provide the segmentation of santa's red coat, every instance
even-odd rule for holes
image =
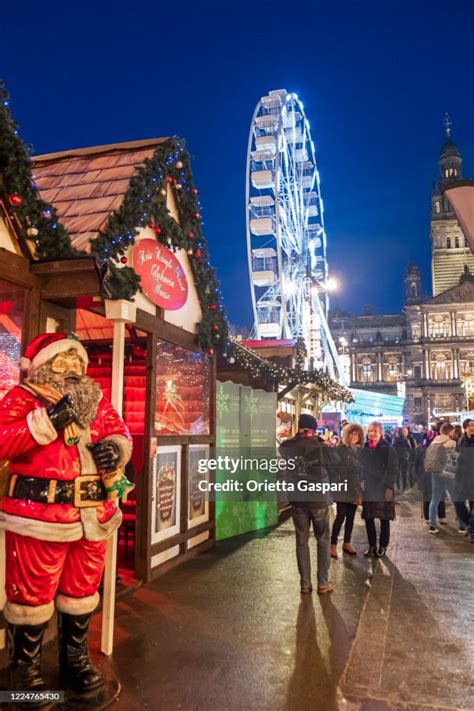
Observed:
[[[125,423],[108,400],[102,397],[99,403],[95,419],[83,434],[80,445],[66,446],[62,432],[56,432],[48,418],[43,402],[21,386],[16,386],[0,401],[0,459],[9,460],[11,473],[20,476],[64,480],[72,480],[81,475],[97,474],[94,462],[86,447],[87,442],[95,443],[100,439],[111,439],[118,444],[121,454],[121,464],[125,464],[130,457],[132,441],[130,433]],[[74,524],[80,521],[80,511],[72,504],[49,504],[18,499],[5,496],[1,507],[8,526],[8,519],[12,516],[34,519],[52,524]],[[107,522],[118,510],[114,502],[104,502],[96,511],[98,522]],[[48,526],[48,540],[62,540],[59,526],[57,539]],[[30,529],[25,535],[36,535]],[[38,538],[44,538],[39,530]]]

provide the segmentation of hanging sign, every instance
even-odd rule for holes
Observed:
[[[141,278],[141,288],[147,297],[158,306],[167,310],[177,310],[185,304],[188,294],[188,285],[185,273],[180,263],[173,253],[161,244],[153,239],[142,239],[133,246],[132,261],[134,270]]]

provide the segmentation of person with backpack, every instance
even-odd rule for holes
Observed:
[[[455,428],[449,423],[443,423],[440,430],[440,434],[436,437],[426,452],[424,465],[426,471],[432,473],[432,495],[429,510],[430,522],[429,531],[432,535],[439,533],[437,526],[437,513],[439,504],[447,492],[452,499],[460,525],[467,527],[469,517],[466,514],[465,508],[456,500],[455,485],[455,480],[459,455],[456,449],[456,443],[452,437]]]
[[[428,430],[425,434],[422,444],[419,445],[416,451],[414,465],[415,477],[417,482],[417,486],[421,493],[422,499],[422,505],[423,519],[426,524],[430,524],[429,511],[429,507],[432,495],[432,473],[426,470],[425,465],[425,460],[426,452],[436,436],[434,430]],[[437,513],[439,522],[445,524],[446,522],[445,502],[443,497],[439,504]]]

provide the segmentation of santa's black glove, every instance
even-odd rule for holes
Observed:
[[[107,470],[112,470],[116,468],[120,459],[120,450],[117,444],[110,440],[100,440],[94,445],[88,445],[96,465],[98,469]]]
[[[61,430],[76,420],[77,414],[69,395],[65,395],[61,400],[47,408],[47,412],[50,420],[56,430]]]

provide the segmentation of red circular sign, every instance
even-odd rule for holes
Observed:
[[[174,254],[160,243],[152,239],[142,239],[133,246],[133,267],[135,271],[141,278],[141,288],[148,298],[154,303],[167,310],[176,310],[182,307],[186,302],[188,293],[188,283],[182,266]]]

